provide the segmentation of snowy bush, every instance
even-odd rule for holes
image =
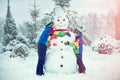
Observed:
[[[96,51],[101,54],[112,54],[116,46],[116,40],[112,39],[110,36],[106,35],[104,36],[102,36],[96,40],[91,44],[93,50]]]
[[[28,46],[29,47],[30,40],[21,34],[18,34],[16,38],[18,41]]]
[[[10,57],[13,57],[13,58],[18,56],[22,58],[24,58],[27,57],[29,53],[29,47],[26,45],[17,41],[11,41],[11,43],[7,46],[7,51],[11,51],[13,53],[10,55]],[[12,42],[15,42],[13,45]],[[16,43],[16,44],[15,43]],[[14,45],[14,46],[13,46]]]
[[[10,57],[15,57],[19,56],[19,57],[23,58],[28,56],[30,47],[29,46],[29,40],[27,38],[20,34],[19,34],[15,37],[17,38],[9,42],[9,44],[7,44],[7,45],[3,47],[2,51],[4,52],[9,51],[13,54],[10,55]]]
[[[27,57],[29,53],[29,49],[28,46],[27,46],[24,44],[16,44],[14,49],[14,53],[18,56],[23,57],[21,58]]]
[[[101,54],[111,54],[113,51],[113,46],[110,44],[107,45],[107,44],[102,43],[98,45],[98,52]]]
[[[15,37],[17,38],[9,42],[10,43],[6,46],[15,46],[17,44],[22,43],[28,46],[29,46],[29,42],[30,42],[27,38],[20,34]]]

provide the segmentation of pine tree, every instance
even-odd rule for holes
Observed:
[[[4,19],[0,17],[0,42],[1,44],[3,40],[4,30],[5,20]]]
[[[54,4],[61,6],[64,10],[65,7],[68,8],[70,7],[70,3],[68,3],[72,0],[52,0],[56,3]]]
[[[4,27],[4,32],[3,43],[4,47],[6,45],[12,40],[16,38],[17,32],[16,25],[14,19],[12,17],[10,10],[10,6],[9,2],[11,1],[8,0],[7,14],[6,17],[6,23]]]
[[[34,0],[34,4],[30,4],[31,7],[32,5],[32,9],[30,9],[30,15],[32,19],[33,23],[36,28],[37,24],[37,20],[39,16],[40,12],[40,10],[39,5],[36,4],[36,0]]]
[[[24,25],[25,23],[25,27],[27,27],[26,31],[27,29],[27,35],[26,35],[29,39],[31,43],[32,43],[35,37],[35,28],[32,26],[34,25],[30,23],[32,22],[25,22]]]
[[[30,35],[29,37],[32,43],[33,41],[34,43],[35,38],[36,40],[37,34],[36,33],[38,28],[39,28],[38,18],[40,13],[39,5],[36,4],[36,0],[34,0],[34,3],[29,5],[33,8],[31,9],[30,10],[30,15],[32,19],[32,23],[30,24],[31,23],[26,23],[27,27],[28,25],[29,33],[31,33],[31,37]]]

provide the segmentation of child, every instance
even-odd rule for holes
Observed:
[[[81,32],[80,32],[76,29],[75,28],[74,32],[76,36],[75,42],[74,53],[76,54],[78,67],[79,67],[79,73],[85,73],[86,68],[85,67],[82,60],[82,56],[83,46],[82,36]]]
[[[38,42],[38,61],[36,73],[38,75],[44,75],[43,70],[43,68],[45,61],[46,52],[48,44],[48,39],[50,32],[51,29],[52,31],[53,22],[49,23],[48,25],[46,25],[45,29],[40,37],[39,41]]]
[[[45,29],[42,33],[38,42],[38,61],[36,73],[38,75],[44,75],[43,71],[43,67],[45,63],[45,61],[46,53],[49,42],[50,38],[49,40],[49,37],[54,34],[55,35],[61,37],[65,35],[65,33],[61,31],[58,31],[56,34],[54,29],[53,31],[53,22],[49,23],[48,25],[46,25]]]

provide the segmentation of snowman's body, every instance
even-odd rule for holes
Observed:
[[[73,51],[73,48],[71,46],[67,45],[65,45],[66,42],[73,43],[74,43],[75,37],[74,33],[73,33],[70,31],[68,32],[71,36],[66,35],[62,37],[58,37],[55,39],[50,40],[50,42],[51,46],[49,48],[47,52],[45,66],[45,70],[48,72],[63,73],[72,73],[77,71],[77,64],[76,57]],[[68,20],[66,16],[65,15],[61,16],[61,14],[59,17],[59,15],[55,17],[54,21],[55,25],[55,29],[68,29]],[[56,13],[58,12],[57,10]]]
[[[73,36],[70,37],[66,35],[63,37],[59,37],[56,39],[54,39],[50,41],[51,45],[46,56],[45,70],[49,72],[55,72],[60,73],[58,72],[67,73],[71,73],[76,72],[77,63],[76,62],[76,57],[74,53],[73,54],[73,50],[71,46],[67,45],[64,44],[69,41],[71,43],[75,42],[74,41],[74,35],[70,34]],[[54,45],[55,44],[57,45]]]

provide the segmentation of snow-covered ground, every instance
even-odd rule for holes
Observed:
[[[111,55],[105,55],[97,54],[97,53],[92,51],[89,47],[84,46],[84,51],[83,60],[87,70],[86,69],[86,74],[81,74],[77,73],[71,74],[59,74],[51,73],[47,73],[43,76],[38,76],[35,74],[36,70],[37,60],[37,52],[35,50],[31,50],[31,54],[24,60],[20,58],[9,58],[10,52],[7,52],[3,54],[0,54],[0,80],[120,80],[120,63],[119,65],[120,59],[120,54],[116,53],[115,53]]]

